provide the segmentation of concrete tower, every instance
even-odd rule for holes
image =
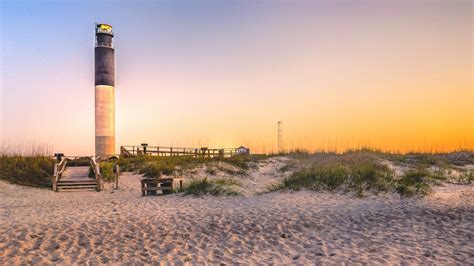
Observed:
[[[105,24],[96,24],[96,28],[95,33],[96,37],[95,48],[95,152],[96,156],[109,156],[115,154],[115,95],[114,88],[115,84],[114,49],[112,43],[113,35],[112,26]]]

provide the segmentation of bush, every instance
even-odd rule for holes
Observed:
[[[99,164],[100,172],[104,181],[109,182],[111,182],[115,180],[114,165],[116,164],[113,162],[100,162]],[[95,173],[92,167],[93,166],[89,166],[89,172],[88,176],[92,178],[95,178]],[[68,165],[69,167],[69,162]]]
[[[53,174],[54,160],[44,156],[27,157],[19,156],[0,156],[0,179],[8,181],[12,183],[29,186],[38,187],[51,187],[51,178]]]
[[[208,194],[216,196],[220,195],[231,196],[235,196],[240,194],[232,188],[241,184],[236,181],[231,179],[220,178],[220,179],[209,180],[206,178],[198,180],[193,180],[186,186],[185,186],[183,190],[185,195],[192,195],[199,196]]]
[[[100,172],[104,181],[109,182],[114,181],[115,179],[114,168],[113,170],[115,163],[113,162],[101,162],[100,164],[99,162]]]

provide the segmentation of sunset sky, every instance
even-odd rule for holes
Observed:
[[[122,145],[137,145],[146,142],[152,145],[190,147],[224,147],[249,146],[253,152],[277,151],[277,121],[283,120],[285,149],[304,148],[311,150],[341,150],[366,146],[395,151],[445,151],[465,148],[474,150],[473,2],[469,0],[431,1],[206,1],[171,1],[0,1],[0,49],[1,122],[0,139],[10,143],[45,143],[68,155],[90,155],[94,153],[94,22],[104,22],[113,25],[116,54],[116,126],[117,150]]]

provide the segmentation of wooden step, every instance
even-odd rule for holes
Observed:
[[[97,189],[97,185],[84,185],[68,186],[60,186],[58,185],[57,189],[59,190],[63,190],[80,189]]]
[[[56,186],[61,187],[78,187],[87,186],[85,187],[90,186],[97,186],[97,184],[95,183],[90,183],[88,184],[59,184]]]
[[[75,182],[67,181],[60,181],[56,184],[61,185],[94,185],[98,183],[94,180],[95,181],[73,181]]]
[[[80,189],[76,188],[72,188],[66,189],[62,188],[58,188],[57,191],[60,192],[73,192],[90,191],[97,191],[97,189],[95,188],[84,188]]]

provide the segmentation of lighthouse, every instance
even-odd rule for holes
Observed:
[[[107,24],[96,24],[95,31],[95,155],[105,157],[110,156],[115,154],[115,70],[114,55],[115,51],[113,47],[113,33],[112,26]]]

